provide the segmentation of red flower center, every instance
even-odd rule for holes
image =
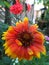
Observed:
[[[18,38],[22,43],[23,46],[26,47],[30,46],[32,41],[33,41],[33,36],[32,38],[31,33],[25,32],[19,34]]]

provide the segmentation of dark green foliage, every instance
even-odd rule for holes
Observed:
[[[4,23],[10,25],[11,25],[11,16],[9,10],[9,9],[6,5],[5,8],[5,19]]]
[[[3,45],[4,41],[1,39],[2,37],[3,32],[7,30],[8,29],[8,25],[1,22],[0,23],[0,65],[9,65],[11,61],[8,56],[7,58],[6,55],[4,53]]]
[[[29,61],[25,60],[21,61],[18,63],[15,64],[18,65],[49,65],[49,55],[43,56],[42,54],[41,56],[43,57],[39,58],[41,59],[33,58],[33,60]]]
[[[5,6],[4,2],[3,1],[5,0],[0,0],[0,5]]]

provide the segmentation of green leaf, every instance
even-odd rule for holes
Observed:
[[[0,4],[1,6],[5,6],[4,2],[1,0],[0,0]]]
[[[5,56],[5,57],[2,58],[2,59],[5,64],[9,64],[11,62],[10,58]]]
[[[5,7],[6,5],[9,9],[10,6],[10,2],[9,4],[7,1],[4,1]]]

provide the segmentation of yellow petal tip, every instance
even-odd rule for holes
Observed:
[[[28,54],[31,55],[33,54],[33,51],[30,49],[28,49]]]
[[[2,40],[5,40],[5,37],[2,37]]]
[[[24,21],[28,21],[28,17],[26,17],[22,20]]]
[[[38,53],[36,54],[37,58],[41,58],[40,53]]]

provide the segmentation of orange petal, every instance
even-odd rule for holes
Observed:
[[[22,24],[21,20],[18,21],[20,22],[16,22],[16,26],[18,26]]]
[[[16,29],[15,30],[19,33],[23,31],[24,30],[23,26],[23,22],[18,22],[17,26],[16,24]]]
[[[16,44],[19,44],[17,45],[22,46],[22,44],[17,38],[16,40]]]
[[[22,54],[21,47],[19,47],[17,51],[17,55],[20,61],[23,57],[22,56]]]
[[[33,55],[37,57],[38,58],[40,58],[40,53],[38,49],[39,48],[34,47],[36,46],[31,46],[31,48],[33,51]]]
[[[26,16],[23,20],[23,26],[24,30],[26,30],[27,32],[28,28],[28,24],[29,22],[27,17]]]
[[[30,57],[29,53],[28,55],[28,51],[25,47],[24,50],[24,59],[27,59],[27,61]]]
[[[40,32],[38,32],[33,35],[34,39],[34,42],[36,42],[40,44],[43,44],[44,42],[44,35]]]
[[[30,31],[34,33],[34,30],[35,32],[38,28],[38,25],[36,24],[32,25],[31,25],[29,29]]]
[[[29,47],[28,49],[28,54],[31,55],[33,54],[33,52]]]
[[[16,44],[12,44],[11,46],[10,44],[10,48],[12,52],[12,53],[16,53],[18,50],[18,46]],[[17,50],[17,51],[16,52],[16,50]]]
[[[27,17],[26,16],[23,20],[24,24],[28,24],[28,20],[29,21]]]
[[[12,52],[11,58],[15,59],[16,57],[17,59],[17,55],[13,53]]]
[[[8,30],[7,31],[8,34],[16,34],[16,31],[14,29],[15,26],[9,26]]]
[[[43,38],[41,39],[45,39],[45,37],[43,33],[37,31],[37,35],[38,34]]]
[[[24,47],[21,47],[20,53],[22,58],[24,58],[25,51]]]
[[[33,56],[30,56],[28,60],[32,60],[33,58]]]
[[[35,44],[35,45],[40,51],[41,53],[42,51],[42,54],[46,55],[46,50],[44,45],[39,44]]]

